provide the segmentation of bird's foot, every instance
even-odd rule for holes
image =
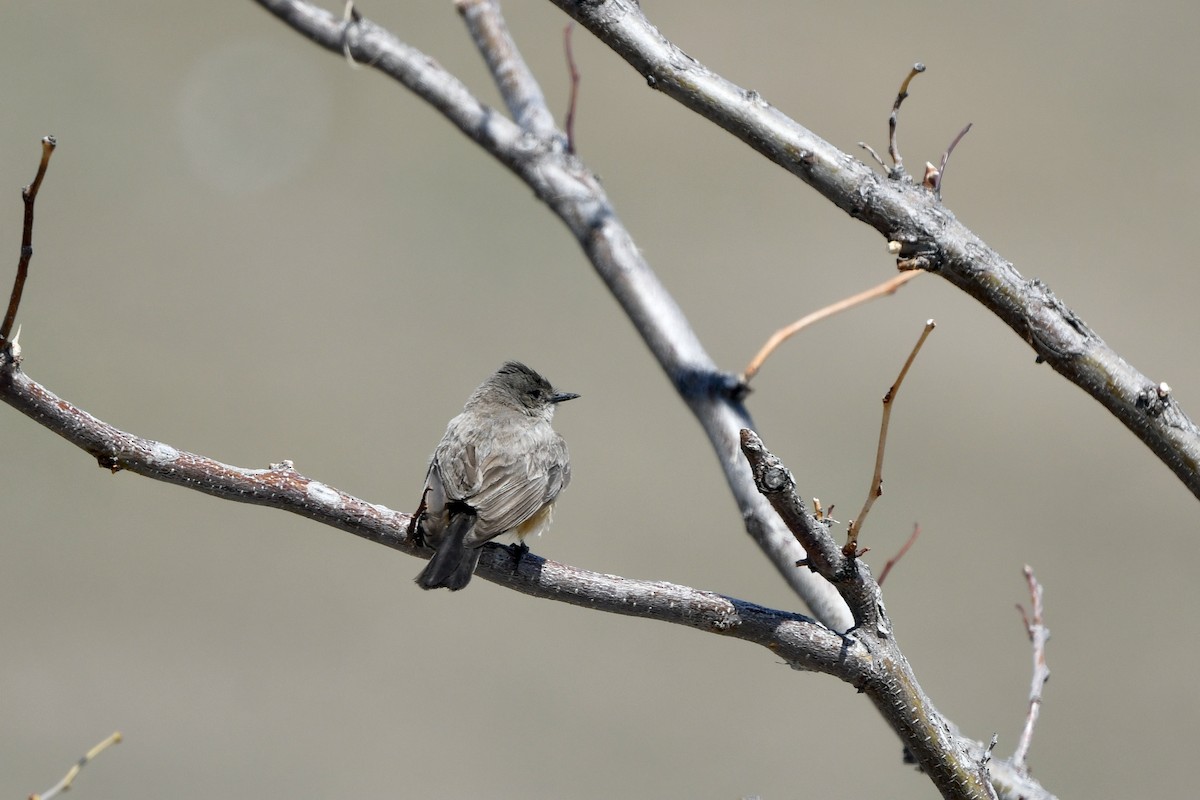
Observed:
[[[514,559],[512,571],[514,575],[518,572],[524,556],[530,552],[529,546],[521,539],[508,546],[509,551],[512,555]]]

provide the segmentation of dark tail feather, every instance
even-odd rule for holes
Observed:
[[[461,590],[469,583],[480,556],[480,550],[476,548],[468,548],[465,544],[465,539],[470,533],[476,520],[475,513],[456,513],[451,515],[451,520],[438,545],[435,553],[421,573],[417,576],[416,581],[422,589],[447,588],[453,591]]]

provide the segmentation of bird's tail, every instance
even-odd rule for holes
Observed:
[[[476,514],[459,512],[451,514],[451,518],[434,554],[426,566],[416,578],[416,583],[424,589],[447,588],[452,591],[460,590],[469,583],[480,557],[481,549],[467,547],[465,542],[476,521]]]

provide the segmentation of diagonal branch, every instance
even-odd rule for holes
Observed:
[[[522,58],[503,18],[491,7],[493,3],[476,0],[456,0],[455,6],[464,20],[476,46],[482,54],[512,117],[518,126],[545,141],[553,141],[559,133],[540,87]],[[565,145],[565,136],[561,141]]]
[[[908,88],[912,80],[926,69],[924,65],[918,62],[913,67],[902,83],[897,95],[888,121],[889,135],[889,154],[893,160],[894,166],[889,172],[889,177],[900,178],[906,174],[903,165],[903,160],[900,154],[897,142],[898,114],[903,101],[908,97]]]
[[[847,547],[851,553],[857,549],[859,534],[866,518],[874,503],[882,494],[882,469],[892,409],[902,383],[926,339],[936,326],[935,321],[931,318],[926,324],[916,343],[902,367],[896,380],[882,399],[883,410],[874,469],[867,497],[860,512],[849,524]]]
[[[1200,431],[1161,385],[1130,366],[1039,280],[1029,280],[953,216],[932,191],[903,180],[888,180],[771,106],[757,92],[739,87],[705,67],[669,41],[648,21],[636,0],[613,0],[603,3],[551,0],[625,60],[655,88],[726,130],[778,165],[790,171],[852,217],[866,223],[899,245],[903,263],[937,273],[987,307],[1035,350],[1038,362],[1045,362],[1108,409],[1155,453],[1199,499],[1200,495]]]

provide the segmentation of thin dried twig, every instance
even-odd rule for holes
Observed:
[[[1033,670],[1028,711],[1022,732],[1010,763],[1015,768],[1023,772],[1028,773],[1027,758],[1042,702],[1042,691],[1050,675],[1045,656],[1045,647],[1050,635],[1049,629],[1043,623],[1043,588],[1036,579],[1032,567],[1026,565],[1023,570],[1029,589],[1032,605],[1031,611],[1028,615],[1024,608],[1018,604],[1030,640],[1032,644]]]
[[[29,264],[33,253],[32,242],[32,232],[35,201],[47,169],[50,157],[56,146],[56,139],[52,136],[47,136],[42,139],[42,155],[35,178],[32,183],[22,189],[22,197],[24,204],[24,217],[21,252],[17,271],[6,314],[0,328],[0,341],[7,341],[15,320],[28,273]]]
[[[65,776],[54,786],[42,793],[30,795],[29,800],[50,800],[57,795],[70,789],[74,781],[84,766],[94,759],[109,747],[122,741],[122,735],[118,730],[93,747],[69,769]]]
[[[931,318],[926,323],[924,328],[893,384],[883,398],[883,412],[874,471],[867,498],[859,515],[849,524],[848,539],[845,548],[848,553],[857,551],[858,536],[866,517],[877,498],[882,495],[882,467],[892,404],[907,373],[928,336],[937,325]]]
[[[876,582],[881,586],[892,569],[907,553],[920,534],[920,525],[915,523],[913,527],[913,531],[905,542],[893,557],[887,561]]]
[[[741,377],[742,384],[746,384],[755,376],[765,361],[782,343],[812,324],[875,298],[893,294],[902,286],[919,275],[922,271],[908,271],[897,275],[876,286],[822,308],[775,332],[768,340],[747,366]]]
[[[908,87],[915,76],[925,71],[925,66],[918,61],[912,68],[902,84],[894,102],[893,108],[889,118],[889,147],[888,151],[895,165],[889,172],[891,177],[896,178],[904,175],[903,160],[899,152],[896,137],[898,121],[898,112],[901,105],[908,95]]]
[[[572,41],[572,34],[574,27],[574,22],[569,22],[564,29],[564,50],[570,77],[570,90],[568,107],[564,123],[564,128],[567,139],[567,152],[575,154],[575,142],[574,127],[580,81],[580,76],[574,56]]]
[[[873,147],[864,142],[861,141],[857,143],[859,147],[867,151],[878,164],[882,168],[886,170],[888,169],[886,164]]]
[[[943,154],[937,171],[937,175],[934,180],[934,190],[937,197],[941,199],[941,188],[948,162],[951,155],[955,148],[972,127],[973,123],[968,123],[950,143],[947,149]]]

